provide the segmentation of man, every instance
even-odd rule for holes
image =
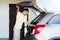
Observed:
[[[28,25],[29,26],[36,26],[32,24],[30,24],[27,20],[27,16],[29,11],[28,8],[21,7],[19,6],[20,7],[16,6],[17,7],[17,11],[16,22],[14,28],[14,33],[13,40],[20,40],[20,32],[22,31],[20,31],[22,27],[23,22],[24,23]]]

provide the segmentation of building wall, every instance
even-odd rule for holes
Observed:
[[[0,0],[0,38],[8,38],[9,36],[9,4],[15,4],[19,2],[21,2],[21,0],[20,1],[18,0]]]
[[[46,8],[47,11],[56,12],[60,12],[60,0],[36,0],[36,4],[40,7],[42,8]]]

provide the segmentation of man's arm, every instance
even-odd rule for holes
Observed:
[[[36,25],[31,24],[27,21],[28,22],[24,22],[29,26],[35,27],[34,26]]]

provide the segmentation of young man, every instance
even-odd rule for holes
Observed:
[[[27,21],[27,17],[29,10],[23,7],[18,7],[17,5],[17,11],[16,22],[14,27],[14,31],[13,40],[20,40],[20,31],[22,27],[23,22],[24,23],[28,25],[29,26],[36,26],[32,24],[31,24]]]

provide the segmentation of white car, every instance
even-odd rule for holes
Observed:
[[[45,25],[45,29],[44,27],[42,31],[41,29],[41,31],[39,34],[33,35],[35,36],[37,40],[60,40],[60,14],[58,13],[50,13],[52,14],[48,14],[36,25],[41,25],[41,24]],[[47,23],[47,24],[46,25],[46,23]]]
[[[45,25],[45,27],[41,30],[38,28],[38,31],[41,31],[40,33],[34,35],[33,38],[29,39],[32,40],[60,40],[60,14],[58,13],[49,13],[45,15],[36,25]],[[34,30],[35,32],[34,28],[32,33],[34,34]],[[28,37],[27,39],[29,40]],[[32,35],[31,34],[31,36],[32,36]]]

